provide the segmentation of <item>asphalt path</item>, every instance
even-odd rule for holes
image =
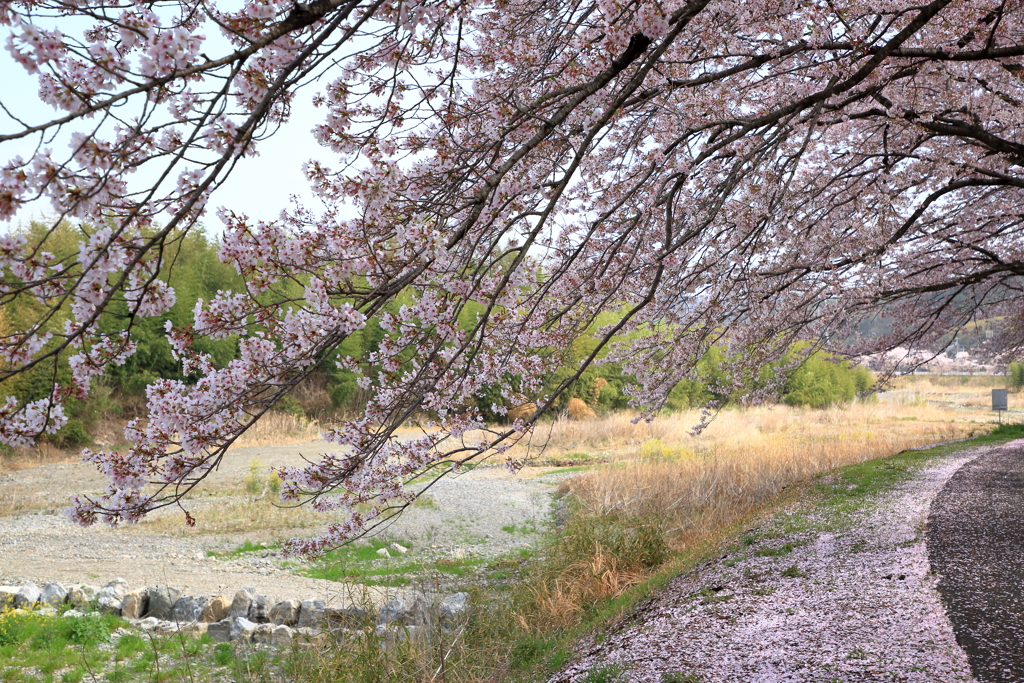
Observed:
[[[967,655],[974,676],[982,683],[1016,683],[1024,681],[1024,439],[991,451],[966,464],[952,476],[933,501],[928,522],[927,544],[932,569],[939,577],[938,587],[958,642]]]

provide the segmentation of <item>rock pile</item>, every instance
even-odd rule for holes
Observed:
[[[231,597],[220,595],[211,597],[186,595],[170,586],[155,586],[131,590],[126,581],[118,578],[101,587],[79,584],[66,587],[56,583],[47,583],[40,588],[34,584],[19,586],[0,586],[0,608],[39,609],[53,613],[67,604],[73,608],[63,613],[65,617],[81,616],[89,610],[120,615],[140,629],[162,635],[179,633],[196,636],[206,634],[216,641],[242,641],[275,645],[287,645],[298,635],[315,636],[324,631],[362,630],[372,626],[378,636],[399,635],[410,638],[420,629],[435,627],[453,629],[461,624],[467,612],[467,593],[456,593],[439,600],[419,597],[411,605],[402,599],[388,600],[375,613],[356,606],[341,607],[329,606],[319,599],[298,600],[293,598],[276,602],[248,587],[238,591]]]

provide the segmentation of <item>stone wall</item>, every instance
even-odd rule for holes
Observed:
[[[79,584],[67,586],[51,582],[43,585],[0,586],[0,609],[35,609],[55,614],[61,609],[66,618],[81,617],[89,610],[120,615],[140,629],[163,635],[179,633],[194,635],[208,634],[215,641],[241,641],[288,646],[296,636],[316,637],[325,631],[365,631],[372,628],[378,636],[400,635],[409,638],[418,631],[432,628],[455,629],[464,621],[468,605],[466,592],[432,598],[418,597],[412,603],[396,597],[371,610],[356,606],[339,607],[329,606],[322,600],[293,598],[275,602],[247,587],[232,595],[198,596],[187,595],[172,587],[162,585],[133,589],[120,577],[102,586]]]

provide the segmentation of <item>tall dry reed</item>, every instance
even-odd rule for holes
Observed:
[[[266,414],[255,424],[250,427],[231,447],[274,445],[283,445],[318,439],[322,430],[318,421],[288,413],[275,411],[271,411]]]
[[[697,420],[694,414],[676,416],[660,424],[626,426],[617,418],[591,426],[591,436],[572,435],[582,442],[611,439],[613,434],[643,441],[629,452],[620,453],[613,464],[576,476],[568,485],[587,513],[597,515],[659,516],[669,525],[670,536],[677,545],[702,539],[729,525],[787,487],[838,467],[894,454],[902,450],[970,436],[980,427],[954,420],[950,412],[924,406],[913,407],[863,403],[844,409],[813,411],[776,406],[723,412],[699,437],[682,437],[685,426]]]

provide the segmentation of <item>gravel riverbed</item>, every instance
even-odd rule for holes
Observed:
[[[256,541],[316,533],[317,527],[282,529],[254,529],[233,533],[201,533],[172,522],[161,525],[162,533],[154,533],[144,524],[131,528],[111,529],[99,524],[85,529],[72,524],[60,513],[71,494],[99,490],[104,483],[91,466],[78,463],[63,463],[0,474],[0,500],[17,501],[32,511],[0,517],[0,584],[20,584],[26,582],[103,583],[120,576],[133,586],[167,584],[189,593],[210,595],[250,586],[271,597],[317,597],[328,600],[352,586],[300,576],[272,550],[229,559],[207,557],[207,551],[231,550],[247,540]],[[500,467],[484,466],[443,480],[431,487],[425,504],[412,507],[384,532],[387,538],[400,540],[413,547],[407,558],[437,559],[441,557],[496,556],[536,543],[551,511],[552,497],[561,475],[530,467],[514,477]],[[323,441],[287,446],[241,448],[230,451],[212,483],[218,488],[189,506],[197,516],[215,515],[233,500],[245,496],[243,481],[254,461],[281,466],[299,464],[302,458],[330,448]]]

